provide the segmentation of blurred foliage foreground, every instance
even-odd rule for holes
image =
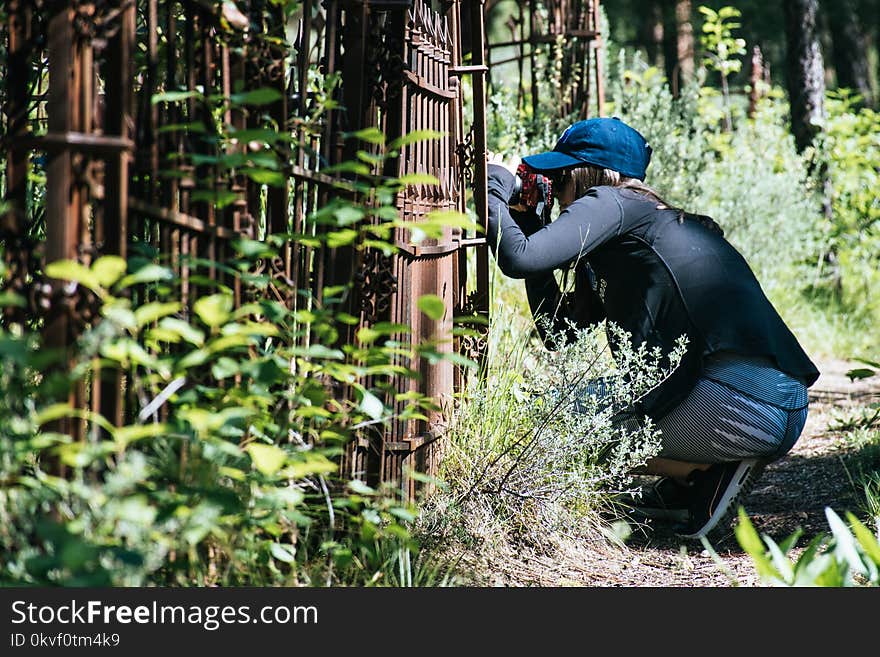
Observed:
[[[350,342],[339,338],[360,321],[343,310],[350,286],[325,289],[321,300],[256,272],[259,260],[276,257],[278,248],[294,239],[313,248],[345,245],[393,250],[393,229],[403,226],[393,204],[406,180],[377,177],[368,166],[355,184],[340,182],[346,193],[308,218],[308,235],[270,235],[263,241],[236,241],[236,257],[222,263],[189,258],[185,263],[200,294],[190,310],[181,303],[180,281],[167,266],[167,257],[144,243],[134,243],[129,261],[113,256],[100,257],[88,267],[70,260],[48,264],[44,275],[66,282],[66,292],[88,296],[101,311],[68,354],[46,349],[37,319],[0,328],[0,583],[34,585],[265,585],[414,584],[416,545],[407,527],[416,512],[395,490],[375,490],[360,481],[339,478],[339,457],[355,434],[385,427],[392,419],[423,418],[434,402],[417,393],[397,394],[394,377],[416,377],[413,359],[451,359],[463,367],[475,365],[431,340],[414,343],[408,326],[384,323],[358,329]],[[66,403],[75,385],[85,386],[106,372],[123,372],[128,406],[138,416],[119,428],[98,414]],[[436,236],[448,225],[474,226],[458,213],[440,213],[418,224],[423,236]],[[445,312],[441,298],[426,294],[417,303],[424,314],[436,320]],[[57,430],[62,417],[84,423],[87,439],[80,442]],[[352,135],[384,148],[384,135],[367,132]],[[232,280],[241,284],[243,306],[233,304]],[[224,271],[228,286],[208,278],[208,270]],[[4,305],[25,303],[7,290]],[[273,298],[298,298],[295,310]],[[403,139],[416,140],[434,136],[421,133]],[[402,144],[388,144],[388,157]]]

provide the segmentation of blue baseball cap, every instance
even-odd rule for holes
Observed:
[[[617,118],[603,118],[586,119],[575,123],[565,130],[552,151],[524,157],[523,161],[530,167],[540,172],[589,164],[613,170],[631,178],[644,179],[652,151],[651,147],[640,133]]]

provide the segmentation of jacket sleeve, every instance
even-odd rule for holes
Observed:
[[[622,210],[615,196],[606,188],[594,188],[559,214],[556,220],[530,234],[526,233],[511,215],[508,203],[515,182],[514,175],[499,165],[489,165],[488,205],[489,215],[488,239],[502,273],[513,278],[526,278],[562,267],[588,254],[603,243],[619,234],[622,222]]]

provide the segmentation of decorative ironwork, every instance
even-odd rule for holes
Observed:
[[[372,99],[380,109],[386,109],[390,103],[400,97],[403,75],[406,66],[402,55],[403,45],[399,37],[388,32],[387,27],[389,16],[388,12],[377,12],[370,15],[370,29],[369,38],[373,46],[368,52],[367,74],[371,74]]]
[[[376,250],[372,249],[365,254],[361,268],[355,275],[355,283],[359,308],[366,320],[371,323],[375,323],[389,311],[392,299],[398,290],[398,280],[394,273],[394,263],[393,259]]]
[[[464,140],[458,143],[455,148],[456,154],[458,157],[458,167],[464,177],[464,182],[468,187],[472,187],[474,182],[475,147],[474,144],[474,130],[472,126],[465,136]]]

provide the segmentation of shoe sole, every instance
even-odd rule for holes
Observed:
[[[737,512],[735,503],[737,499],[749,493],[757,480],[763,472],[766,462],[760,459],[748,459],[742,461],[724,492],[715,510],[705,525],[695,532],[688,534],[676,534],[683,538],[699,539],[705,537],[719,525],[729,526]]]

